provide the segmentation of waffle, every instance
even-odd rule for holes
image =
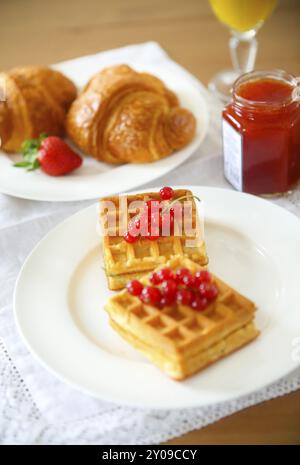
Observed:
[[[187,306],[181,305],[170,306],[159,309],[149,304],[144,303],[124,290],[110,298],[105,308],[109,315],[111,326],[126,340],[145,355],[149,359],[171,377],[177,380],[181,380],[188,377],[214,362],[247,344],[258,336],[259,332],[256,328],[254,323],[255,307],[254,303],[233,289],[218,278],[213,275],[213,280],[219,291],[217,298],[204,311],[200,313]],[[164,264],[174,270],[182,267],[190,269],[194,273],[203,267],[187,258],[175,257]],[[149,284],[148,275],[140,279],[145,285]]]
[[[184,196],[189,196],[192,200],[192,226],[196,231],[196,235],[189,237],[186,235],[173,235],[160,237],[153,241],[149,241],[147,238],[141,237],[134,244],[129,244],[124,240],[123,235],[120,231],[120,222],[124,220],[126,225],[137,214],[136,210],[130,211],[128,205],[133,201],[145,201],[149,199],[159,200],[159,193],[153,192],[136,195],[122,196],[123,201],[127,202],[127,218],[121,218],[120,211],[120,196],[115,196],[103,199],[99,202],[112,202],[116,210],[116,223],[112,226],[108,227],[108,222],[109,214],[102,208],[104,204],[99,206],[101,207],[100,221],[102,228],[108,233],[103,235],[103,243],[104,265],[110,290],[116,290],[124,288],[127,282],[132,279],[139,279],[148,272],[165,263],[172,257],[186,257],[204,266],[208,262],[205,245],[201,233],[201,229],[197,220],[197,211],[195,203],[191,196],[193,192],[183,189],[174,190],[174,200]],[[193,240],[193,244],[190,243],[189,240]]]

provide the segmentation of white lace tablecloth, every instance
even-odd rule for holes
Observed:
[[[296,371],[291,375],[260,391],[236,400],[204,408],[175,411],[158,411],[127,408],[100,401],[79,392],[58,380],[44,369],[31,355],[25,347],[16,330],[13,317],[12,300],[14,286],[17,275],[24,260],[39,240],[54,226],[68,216],[93,202],[56,203],[27,201],[0,194],[0,395],[0,444],[155,444],[183,434],[195,428],[199,428],[251,405],[294,391],[300,387],[300,370]],[[210,130],[202,146],[186,163],[167,175],[150,184],[153,186],[172,185],[207,185],[231,188],[224,179],[221,152],[220,115],[221,107],[203,86],[202,90],[208,101],[210,112]],[[170,60],[164,51],[155,43],[148,43],[115,50],[106,54],[107,64],[116,59],[117,53],[120,62],[126,62],[127,53],[136,53],[137,57],[147,54],[149,60]],[[300,216],[300,188],[291,195],[274,201]]]

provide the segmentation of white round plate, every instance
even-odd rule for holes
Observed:
[[[175,92],[179,98],[182,105],[192,111],[197,121],[197,131],[194,140],[186,147],[163,159],[153,163],[141,164],[112,165],[98,162],[91,157],[85,157],[82,167],[69,175],[60,177],[51,177],[39,170],[32,172],[28,172],[23,169],[13,167],[13,162],[20,159],[19,155],[9,155],[0,151],[0,192],[22,198],[44,201],[71,201],[97,198],[102,196],[130,190],[155,179],[174,169],[192,155],[202,142],[207,132],[209,119],[207,107],[200,84],[192,75],[171,61],[161,62],[151,66],[144,63],[140,65],[138,60],[127,60],[128,64],[139,70],[147,71],[161,78],[169,88]],[[79,88],[96,72],[104,66],[99,66],[97,59],[92,56],[69,61],[55,66],[55,68],[65,73]]]
[[[300,238],[300,222],[295,216],[265,200],[228,190],[213,188],[187,187],[203,200],[205,211],[205,236],[210,262],[210,269],[239,291],[255,301],[258,306],[257,321],[261,334],[255,341],[183,382],[173,381],[124,341],[109,327],[107,315],[103,309],[104,303],[110,294],[102,266],[100,239],[96,232],[97,206],[93,205],[72,216],[54,229],[38,244],[24,264],[16,285],[14,301],[15,317],[19,330],[31,352],[56,376],[83,391],[99,398],[126,405],[157,408],[178,408],[202,406],[238,397],[263,387],[289,373],[299,365],[293,353],[295,343],[300,334],[299,289]]]

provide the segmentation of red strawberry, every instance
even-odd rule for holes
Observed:
[[[40,168],[49,175],[54,176],[59,176],[67,174],[80,167],[82,163],[82,158],[69,147],[61,138],[54,136],[48,136],[43,134],[37,139],[26,140],[22,145],[23,161],[15,164],[14,166],[27,168],[28,172]]]

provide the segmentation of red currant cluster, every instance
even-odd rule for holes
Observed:
[[[155,240],[162,235],[162,230],[167,231],[172,235],[174,232],[174,224],[175,210],[171,207],[165,211],[159,207],[161,203],[157,200],[149,200],[144,203],[144,208],[140,216],[135,218],[129,223],[128,230],[124,235],[125,242],[132,243],[137,241],[140,235],[150,240]],[[160,200],[167,201],[172,199],[174,195],[174,190],[170,187],[163,187],[160,191]]]
[[[194,276],[189,269],[184,268],[178,269],[175,274],[170,268],[163,268],[157,272],[153,272],[150,277],[150,281],[154,286],[144,286],[139,280],[132,280],[127,285],[127,290],[131,295],[139,297],[142,302],[150,304],[159,308],[175,304],[187,305],[198,311],[203,311],[211,301],[217,297],[218,293],[218,289],[212,281],[212,276],[208,271],[204,270],[196,272]]]

